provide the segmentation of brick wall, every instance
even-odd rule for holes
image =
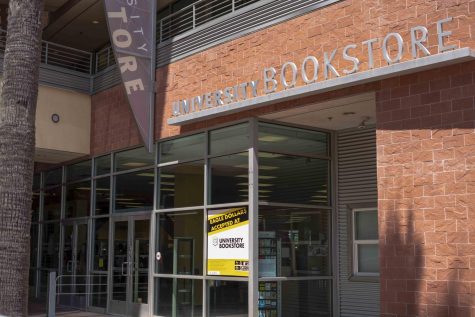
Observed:
[[[156,125],[155,139],[177,135],[181,132],[182,128],[170,126],[166,122],[171,115],[171,105],[173,101],[194,96],[244,82],[261,78],[263,68],[274,67],[280,72],[281,66],[285,61],[293,61],[299,65],[307,55],[314,55],[323,63],[323,52],[329,53],[336,48],[340,50],[333,63],[341,75],[344,68],[351,68],[352,64],[341,59],[341,52],[344,46],[355,42],[358,46],[353,52],[361,61],[360,71],[368,70],[367,49],[361,42],[373,38],[381,38],[390,32],[399,32],[405,40],[404,60],[410,59],[409,32],[410,28],[417,25],[427,26],[430,34],[428,47],[434,55],[437,51],[436,21],[451,16],[455,19],[444,27],[454,33],[445,44],[454,44],[458,47],[475,47],[475,34],[473,30],[475,23],[475,0],[469,0],[407,0],[402,1],[386,0],[345,0],[305,15],[209,49],[205,51],[161,68],[157,70],[158,91],[155,121]],[[93,118],[94,124],[92,134],[92,153],[96,154],[138,143],[137,132],[133,126],[130,111],[126,111],[124,93],[121,89],[114,88],[93,97]],[[375,44],[374,57],[374,66],[379,67],[385,65],[379,44]],[[184,128],[185,132],[197,127],[203,127],[204,123]],[[131,135],[126,135],[121,131],[130,126]],[[219,118],[216,122],[222,122],[226,119]],[[297,85],[303,85],[300,78]],[[229,120],[237,116],[228,116]]]
[[[381,283],[381,312],[383,316],[475,316],[475,99],[475,63],[472,62],[383,81],[377,95],[377,150],[380,229]]]

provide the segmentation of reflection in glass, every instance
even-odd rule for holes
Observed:
[[[291,276],[326,276],[331,275],[330,258],[330,219],[328,211],[309,210],[293,208],[260,206],[259,211],[259,273],[260,277]]]
[[[259,148],[261,151],[278,152],[293,153],[301,155],[318,155],[327,156],[329,152],[328,149],[328,141],[329,137],[327,133],[320,132],[291,127],[289,127],[261,122],[259,125]]]
[[[133,173],[123,174],[115,176],[116,187],[115,192],[115,211],[137,211],[149,209],[152,209],[153,203],[154,177],[154,169],[150,169],[148,170],[135,172]]]
[[[330,163],[326,160],[295,156],[291,156],[264,152],[259,152],[259,200],[263,201],[289,203],[304,204],[308,204],[329,205],[329,175]]]
[[[37,173],[35,173],[33,177],[33,185],[32,187],[33,191],[37,191],[39,190],[41,186],[40,187],[41,179],[41,174]]]
[[[113,254],[113,261],[112,284],[112,300],[123,301],[127,300],[127,287],[128,265],[128,222],[126,221],[114,222],[114,231]]]
[[[157,278],[155,283],[156,291],[155,306],[154,304],[155,310],[154,314],[159,316],[170,317],[180,316],[181,317],[197,317],[202,316],[203,285],[201,280],[194,280],[163,278]]]
[[[121,171],[138,168],[154,165],[154,154],[149,152],[143,147],[135,149],[121,152],[115,153],[115,171]]]
[[[149,240],[150,220],[136,220],[135,225],[133,245],[134,253],[133,251],[132,280],[132,302],[140,304],[144,304],[148,303],[148,276],[149,254]]]
[[[35,290],[36,284],[37,270],[35,269],[31,269],[30,267],[29,274],[29,295],[30,297],[34,297],[36,292]]]
[[[37,267],[37,262],[38,242],[38,235],[39,225],[37,224],[32,223],[30,229],[30,267]]]
[[[187,160],[196,159],[202,158],[204,155],[205,137],[204,133],[194,135],[163,142],[160,145],[160,150],[159,163]]]
[[[41,267],[44,268],[51,268],[53,269],[58,267],[59,253],[59,238],[60,228],[59,223],[47,223],[43,225],[42,244]]]
[[[210,181],[210,193],[211,195],[210,200],[212,204],[239,202],[248,201],[248,152],[244,152],[238,154],[209,159],[211,180]]]
[[[250,147],[249,123],[245,123],[236,125],[211,131],[209,135],[209,143],[210,149],[209,151],[210,155],[223,154],[237,152],[246,150]]]
[[[39,216],[40,198],[40,192],[38,189],[37,191],[33,191],[32,196],[32,201],[31,216],[31,220],[32,222],[36,222],[39,221]]]
[[[379,273],[379,246],[376,244],[357,244],[358,251],[357,249],[358,255],[358,273]]]
[[[39,297],[42,298],[46,298],[47,294],[48,286],[48,280],[50,271],[48,270],[38,270],[39,278]]]
[[[107,304],[107,275],[93,275],[92,278],[92,306],[97,307],[106,308]]]
[[[248,282],[228,281],[209,281],[208,284],[209,317],[234,316],[240,316],[242,315],[247,316],[248,310]],[[282,316],[288,316],[287,314]]]
[[[44,220],[55,220],[60,218],[61,212],[61,187],[56,187],[45,190],[44,195],[44,201],[43,214]]]
[[[67,171],[66,173],[67,177],[67,181],[70,182],[76,180],[78,180],[91,177],[91,164],[92,164],[91,160],[87,160],[87,161],[80,162],[72,165],[67,166]]]
[[[159,168],[160,176],[160,208],[173,208],[195,206],[203,205],[204,195],[204,161],[196,161],[198,162],[193,162],[163,167]]]
[[[93,265],[93,269],[99,271],[108,271],[108,252],[109,230],[109,219],[96,219],[94,223],[94,248]]]
[[[157,273],[170,274],[193,275],[201,275],[203,271],[203,211],[189,211],[178,213],[164,213],[160,214],[157,220],[158,224],[159,240],[157,244],[157,249],[161,254],[161,260],[156,263]]]
[[[359,211],[355,212],[355,216],[356,228],[355,236],[356,240],[378,240],[378,222],[377,213],[374,209],[370,211]]]
[[[62,171],[61,167],[56,169],[44,172],[44,185],[46,186],[50,186],[57,185],[61,184],[62,180]]]
[[[111,170],[111,155],[107,155],[103,156],[95,158],[95,174],[93,175],[99,176],[97,175],[109,174]]]
[[[91,198],[91,188],[90,190],[91,182],[89,181],[83,182],[66,185],[66,218],[84,217],[89,215]]]
[[[104,215],[109,213],[110,197],[111,196],[110,191],[110,177],[106,177],[104,178],[100,178],[95,180],[95,215]]]
[[[293,281],[277,282],[277,287],[281,289],[281,303],[277,303],[281,308],[281,316],[309,317],[332,316],[331,303],[332,299],[331,292],[331,280],[307,280],[305,281]]]

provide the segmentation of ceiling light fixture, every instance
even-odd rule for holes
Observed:
[[[367,123],[370,119],[370,117],[366,116],[367,117],[363,117],[363,119],[359,125],[358,127],[359,129],[363,129],[367,127],[366,126]]]
[[[99,21],[95,20],[94,21],[93,19],[92,24],[99,24]]]

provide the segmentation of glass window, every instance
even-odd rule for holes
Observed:
[[[45,177],[44,185],[46,186],[50,186],[57,185],[61,184],[62,180],[62,169],[60,168],[56,168],[58,169],[51,170],[44,173],[44,179]]]
[[[259,206],[259,273],[260,277],[297,276],[331,276],[330,255],[330,241],[331,237],[330,228],[330,216],[328,211],[310,210],[295,208]]]
[[[31,220],[32,222],[36,222],[39,221],[39,216],[40,198],[40,192],[39,190],[35,190],[32,194],[32,201],[31,216]]]
[[[93,266],[93,270],[100,271],[108,271],[108,252],[109,230],[109,219],[96,219],[94,229],[94,247]]]
[[[149,153],[144,147],[135,149],[116,153],[115,156],[115,171],[122,171],[126,170],[139,168],[154,165],[154,153]]]
[[[210,200],[212,204],[239,202],[243,202],[248,201],[248,152],[244,152],[238,154],[209,159],[211,180],[210,181]]]
[[[95,215],[104,215],[109,213],[110,195],[111,197],[110,190],[110,180],[109,176],[104,178],[100,178],[95,180]]]
[[[44,195],[44,206],[43,208],[44,220],[53,220],[60,219],[61,211],[61,187],[56,187],[45,190]]]
[[[305,157],[259,152],[259,200],[264,201],[288,203],[306,204],[329,205],[329,176],[330,162],[326,160]]]
[[[247,316],[248,312],[248,282],[232,281],[208,281],[208,289],[209,315],[210,317],[233,316]]]
[[[211,155],[231,153],[247,150],[250,146],[249,123],[245,123],[232,126],[211,131],[209,135],[209,140],[210,148],[209,152]]]
[[[203,280],[160,278],[156,278],[155,288],[156,287],[155,311],[154,315],[169,317],[177,316],[190,317],[195,317],[202,316],[203,288]]]
[[[66,185],[66,218],[84,217],[89,216],[90,207],[91,199],[91,182],[89,181],[83,182]]]
[[[203,211],[188,211],[177,213],[165,213],[159,214],[157,221],[158,235],[157,251],[161,252],[161,260],[156,264],[157,272],[165,274],[196,275],[201,275],[203,272]]]
[[[166,208],[174,208],[194,206],[201,206],[204,202],[204,161],[196,161],[198,162],[193,162],[167,166],[159,169],[160,177],[159,183],[160,197],[159,205],[161,209]]]
[[[329,152],[328,147],[328,141],[329,137],[327,133],[320,132],[266,123],[259,123],[259,149],[263,151],[293,153],[301,155],[320,155],[327,156]]]
[[[353,209],[353,270],[355,275],[365,276],[378,275],[379,273],[379,261],[378,220],[377,209],[373,208],[366,209]]]
[[[41,174],[37,173],[35,173],[33,177],[33,187],[32,185],[33,190],[39,190],[41,186],[40,187],[41,179]]]
[[[31,224],[30,231],[30,267],[37,267],[37,263],[38,241],[38,231],[39,225],[37,224]]]
[[[92,306],[97,307],[106,308],[107,306],[107,275],[93,275],[92,280]]]
[[[111,170],[111,155],[104,155],[106,156],[102,156],[95,158],[95,175],[98,175],[109,174]]]
[[[204,157],[205,135],[206,134],[202,133],[200,134],[194,135],[171,140],[160,143],[160,153],[159,162],[162,163],[177,161],[194,159],[196,158],[198,159]]]
[[[43,224],[42,245],[41,268],[49,268],[53,269],[58,268],[59,252],[60,228],[59,223],[47,223]]]
[[[88,161],[79,162],[79,163],[68,166],[67,167],[67,181],[72,181],[91,177],[91,160],[86,160]]]
[[[331,307],[331,281],[327,280],[305,280],[307,281],[263,282],[259,282],[259,300],[258,304],[259,316],[296,316],[315,317],[326,316],[330,317],[332,312]]]
[[[154,169],[150,169],[148,170],[140,171],[132,173],[117,175],[115,178],[116,185],[115,192],[115,211],[136,211],[152,209],[153,203],[154,179]]]

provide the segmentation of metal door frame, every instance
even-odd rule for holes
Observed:
[[[150,310],[150,304],[139,304],[133,303],[132,296],[133,289],[132,280],[132,264],[134,260],[133,253],[134,247],[135,225],[135,221],[142,220],[149,220],[149,227],[151,224],[151,216],[148,212],[147,214],[131,215],[115,215],[110,218],[110,228],[109,251],[108,278],[109,281],[108,286],[108,291],[107,312],[111,314],[116,314],[116,312],[110,310],[113,303],[113,285],[114,253],[115,231],[115,224],[118,222],[126,222],[128,230],[127,235],[127,276],[126,289],[125,312],[124,316],[131,316],[130,312],[133,305],[148,306],[146,310]],[[150,283],[148,286],[150,292]],[[150,273],[150,266],[149,269],[149,275]]]
[[[89,224],[87,219],[70,219],[61,221],[60,225],[60,273],[60,277],[62,275],[71,276],[71,281],[75,281],[71,288],[71,292],[75,293],[76,289],[77,263],[76,256],[77,258],[78,228],[81,225],[86,225],[86,244],[90,243],[89,242]],[[65,237],[65,229],[66,226],[72,226],[72,236],[71,247],[72,257],[71,272],[67,271],[68,265],[66,262],[66,268],[63,264],[64,257]],[[86,246],[86,271],[85,275],[87,275],[87,268],[89,257],[90,255]],[[85,304],[87,307],[87,297]],[[59,282],[61,283],[61,279]]]

